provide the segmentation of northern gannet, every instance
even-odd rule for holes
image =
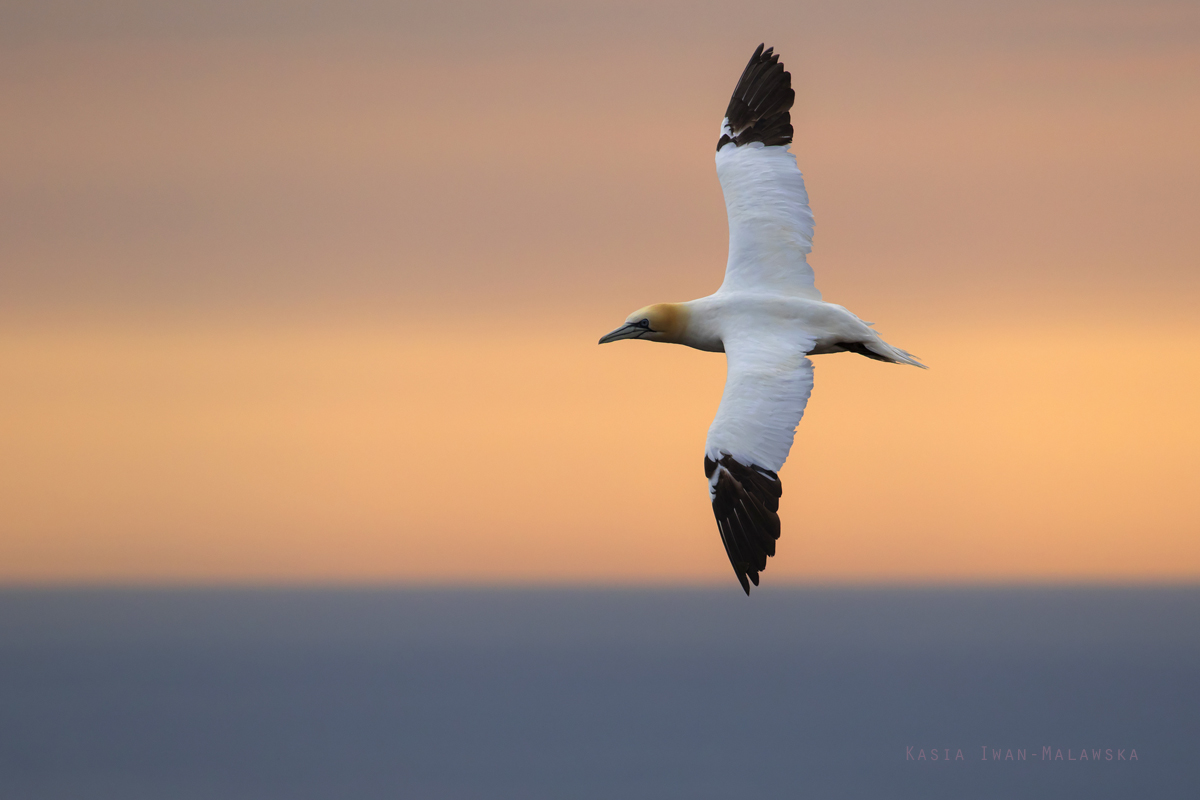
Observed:
[[[722,122],[715,161],[726,204],[729,229],[729,251],[724,280],[715,294],[688,302],[652,304],[629,315],[622,326],[600,338],[600,344],[629,338],[680,344],[701,350],[727,354],[727,379],[719,407],[708,433],[703,462],[714,513],[728,558],[746,595],[756,585],[780,534],[778,507],[782,487],[777,473],[785,461],[813,387],[813,363],[805,356],[849,351],[880,361],[925,367],[915,357],[884,342],[869,325],[843,307],[823,301],[806,256],[811,250],[814,223],[802,175],[789,149],[793,133],[789,111],[795,99],[790,76],[772,50],[759,45],[739,79]]]

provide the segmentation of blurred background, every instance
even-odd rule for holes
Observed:
[[[642,304],[704,296],[721,283],[728,230],[712,160],[720,121],[736,78],[759,41],[775,47],[794,77],[795,152],[813,198],[817,287],[931,365],[927,373],[842,355],[817,358],[816,388],[783,477],[784,536],[766,582],[1193,581],[1200,575],[1200,424],[1200,224],[1200,15],[1194,2],[977,2],[865,0],[838,3],[530,2],[197,2],[0,2],[0,580],[10,584],[337,583],[731,584],[709,507],[700,456],[724,378],[724,358],[683,349],[594,342]]]
[[[1199,782],[1200,476],[1200,7],[1194,1],[868,0],[760,3],[186,0],[0,2],[0,795],[23,798],[456,798],[868,797],[872,798],[1193,797]],[[700,460],[725,377],[721,356],[641,343],[595,344],[634,308],[709,294],[722,280],[728,229],[713,160],[720,120],[741,69],[761,41],[779,50],[797,88],[795,148],[815,209],[817,287],[931,365],[927,372],[844,355],[818,357],[815,390],[783,475],[783,538],[758,592],[742,597],[715,531]],[[963,761],[907,761],[906,748],[964,754]],[[1080,762],[1081,749],[1124,756]],[[989,748],[1027,754],[997,763]]]

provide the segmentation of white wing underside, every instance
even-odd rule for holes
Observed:
[[[727,377],[720,405],[708,434],[705,456],[716,462],[726,453],[745,465],[757,465],[776,472],[783,466],[792,445],[796,428],[802,417],[813,387],[813,364],[805,355],[815,344],[814,340],[797,337],[794,331],[765,334],[756,331],[726,339]]]
[[[741,291],[778,294],[821,300],[821,294],[815,287],[813,271],[805,257],[811,250],[814,224],[802,175],[788,146],[767,146],[754,142],[743,146],[727,143],[716,153],[716,165],[727,208],[729,231],[729,256],[722,291]]]

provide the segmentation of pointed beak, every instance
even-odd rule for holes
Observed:
[[[604,344],[622,339],[635,338],[644,333],[646,329],[640,326],[631,324],[625,324],[600,338],[598,344]]]

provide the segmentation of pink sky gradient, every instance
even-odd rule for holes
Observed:
[[[598,349],[594,341],[642,304],[706,295],[719,285],[727,245],[724,210],[712,159],[721,114],[740,69],[759,40],[777,47],[795,79],[796,152],[813,200],[817,286],[932,366],[926,373],[843,355],[817,358],[816,389],[784,473],[783,538],[763,581],[1195,580],[1200,574],[1200,504],[1192,487],[1200,470],[1200,270],[1200,14],[1191,3],[1008,4],[1002,9],[944,3],[763,6],[770,23],[731,17],[717,4],[336,5],[294,10],[262,0],[248,4],[129,4],[108,16],[67,1],[0,17],[0,453],[0,582],[336,581],[709,583],[732,580],[707,501],[700,455],[725,373],[721,356],[631,342]]]

